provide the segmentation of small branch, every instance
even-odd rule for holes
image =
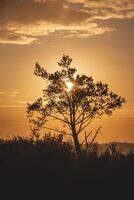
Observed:
[[[81,142],[80,146],[81,145],[85,143],[86,144],[86,148],[87,150],[89,146],[93,143],[99,132],[101,128],[100,126],[95,133],[94,136],[90,142],[91,143],[88,143],[88,139],[92,132],[91,130],[87,136],[85,132],[85,139]]]
[[[70,123],[60,118],[50,114],[48,114],[49,116],[53,118],[63,122],[64,123],[70,124]]]
[[[91,130],[87,136],[85,132],[85,139],[81,142],[80,146],[81,145],[87,140],[90,135],[91,135],[92,131]]]
[[[66,118],[66,117],[57,105],[51,98],[49,94],[49,97],[52,103],[54,103],[54,104],[63,117],[66,122],[70,125],[69,120],[68,122],[68,118]]]
[[[45,129],[53,131],[60,133],[64,135],[66,135],[73,136],[71,134],[67,133],[64,131],[51,128],[47,127],[44,127]]]
[[[83,114],[83,110],[82,113],[79,115],[75,121],[76,123]],[[77,126],[77,123],[76,124]]]
[[[78,133],[80,133],[83,125],[84,115],[84,110],[82,113],[82,118],[79,128]]]
[[[78,135],[88,126],[89,126],[92,120],[91,118],[90,121],[82,128],[80,128],[82,129],[78,131],[77,134]],[[86,123],[84,121],[84,123],[82,125]]]
[[[97,110],[93,111],[84,118],[83,121],[87,122],[85,120],[89,121],[87,120],[93,116],[93,115],[97,113],[97,111],[104,109],[107,105],[108,104],[104,104],[103,106],[98,108]],[[81,123],[82,120],[78,121],[76,124],[77,126],[80,122]],[[82,114],[81,113],[81,115],[82,115]]]
[[[94,135],[93,139],[91,141],[88,145],[90,146],[94,141],[98,134],[101,128],[102,127],[99,127]]]
[[[92,114],[94,114],[94,112],[92,112],[88,115],[87,115],[82,119],[75,124],[76,125],[80,124],[83,120],[84,121],[87,122],[84,120],[87,120],[88,121],[90,117],[91,119]]]

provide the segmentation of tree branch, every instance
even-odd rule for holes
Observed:
[[[83,114],[83,110],[80,115],[79,115],[75,121],[76,123]],[[77,123],[76,124],[77,126]]]
[[[63,122],[63,123],[70,124],[70,123],[62,119],[51,114],[48,114],[49,116],[53,118]]]
[[[66,135],[73,136],[71,134],[67,133],[66,132],[66,131],[59,130],[47,127],[44,127],[45,129],[53,131],[60,133],[64,134],[62,135]]]
[[[78,134],[80,132],[83,124],[84,114],[84,109],[82,113],[82,119],[79,127]]]
[[[94,135],[93,139],[91,141],[88,145],[91,145],[94,141],[98,134],[101,128],[102,127],[99,127]]]
[[[87,140],[90,135],[91,135],[92,131],[91,130],[87,136],[85,133],[85,139],[81,142],[80,146],[81,145]]]
[[[57,105],[51,98],[50,95],[48,95],[52,103],[54,103],[54,104],[63,117],[66,122],[67,119],[68,124],[70,124],[68,118],[66,118],[66,117],[61,110]]]
[[[81,128],[77,133],[78,136],[88,125],[89,127],[90,122],[91,124],[92,119],[92,117],[89,122],[82,128],[82,125]],[[82,124],[84,123],[81,124],[84,125],[86,123]]]

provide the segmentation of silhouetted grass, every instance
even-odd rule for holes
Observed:
[[[54,136],[46,135],[44,139],[40,139],[35,142],[30,138],[15,137],[8,140],[0,139],[0,199],[4,200],[5,199],[40,199],[80,199],[115,199],[134,199],[133,191],[134,171],[134,152],[130,152],[126,155],[119,151],[116,145],[112,144],[100,155],[97,144],[93,144],[87,153],[83,150],[82,158],[78,159],[71,144],[67,142],[64,142],[62,136]]]

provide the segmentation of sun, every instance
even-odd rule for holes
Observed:
[[[68,90],[71,91],[73,87],[73,83],[67,80],[66,81],[66,85]]]

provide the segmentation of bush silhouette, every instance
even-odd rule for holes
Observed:
[[[110,146],[107,151],[100,153],[98,149],[98,144],[92,144],[88,152],[84,153],[84,148],[82,151],[82,156],[79,160],[75,151],[70,143],[63,141],[62,136],[52,136],[46,133],[45,137],[36,141],[31,138],[16,137],[6,140],[0,139],[0,163],[1,181],[0,185],[1,191],[1,199],[40,199],[44,198],[51,199],[62,198],[60,199],[73,198],[86,198],[88,194],[91,198],[96,199],[100,198],[107,199],[125,198],[130,198],[133,194],[133,182],[134,174],[133,170],[134,166],[134,152],[130,152],[127,154],[119,154],[120,156],[115,156],[116,154],[115,147],[112,147],[114,149],[113,153]]]
[[[134,174],[133,170],[134,166],[134,152],[130,152],[127,154],[120,153],[117,157],[118,151],[117,147],[109,145],[106,151],[102,153],[99,152],[98,144],[93,144],[85,155],[84,153],[85,149],[82,149],[82,155],[81,159],[78,159],[77,154],[70,143],[63,141],[62,135],[57,136],[46,134],[44,138],[35,141],[30,137],[26,138],[20,137],[16,137],[6,140],[0,139],[0,154],[1,188],[5,199],[21,199],[20,194],[22,195],[22,199],[37,198],[41,199],[41,197],[50,199],[64,197],[80,198],[85,198],[90,192],[90,198],[98,199],[106,196],[110,194],[109,199],[125,197],[129,197],[130,194],[133,195],[133,182]]]

